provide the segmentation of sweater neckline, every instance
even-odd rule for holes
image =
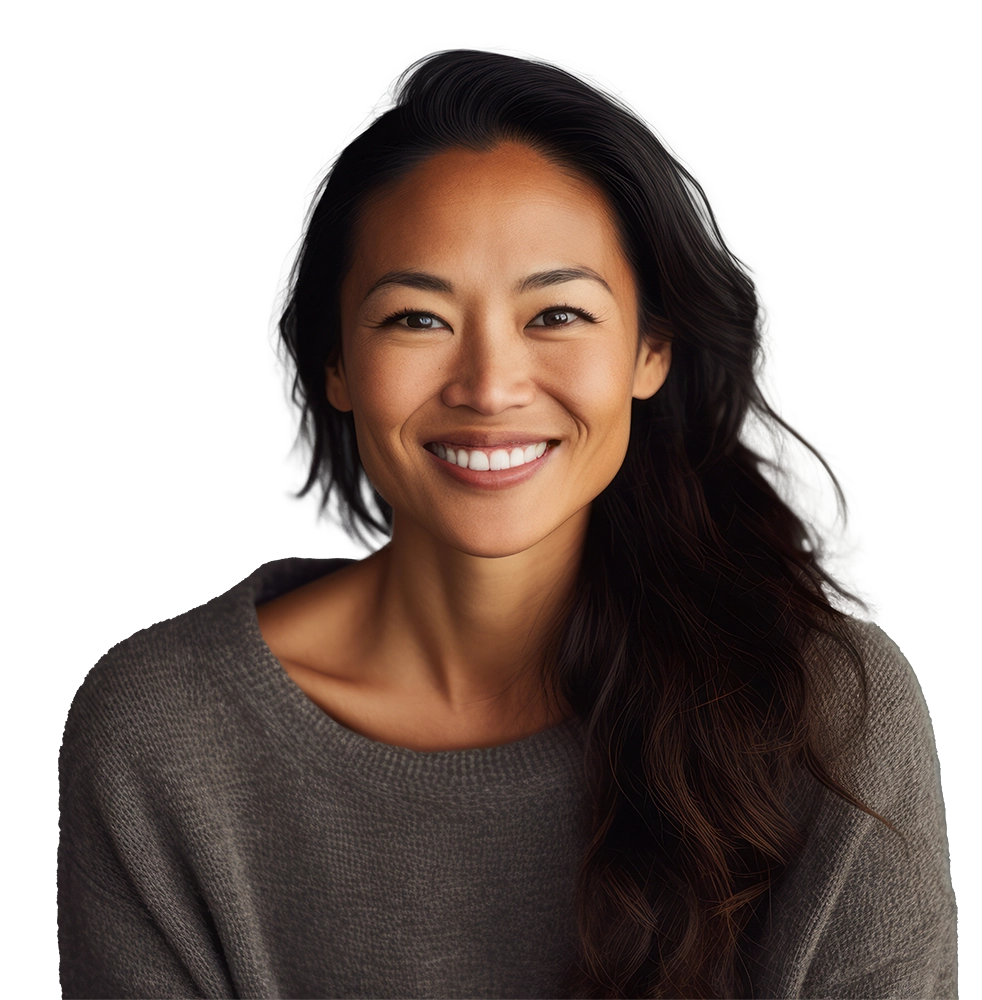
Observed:
[[[583,722],[577,715],[523,739],[488,748],[422,751],[379,741],[344,726],[316,704],[296,684],[267,645],[259,628],[256,605],[354,562],[350,559],[286,558],[264,564],[219,599],[228,601],[250,654],[231,666],[237,671],[238,688],[261,716],[265,734],[294,757],[301,755],[312,765],[341,778],[343,771],[359,781],[385,787],[404,787],[407,781],[445,790],[448,781],[461,786],[496,786],[567,780],[571,771],[583,771]],[[248,665],[248,683],[242,684],[242,667]]]

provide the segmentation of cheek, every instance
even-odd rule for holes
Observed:
[[[349,393],[353,410],[359,453],[366,470],[377,487],[388,478],[388,471],[392,466],[392,456],[408,446],[402,438],[413,415],[439,392],[439,367],[425,361],[421,352],[414,358],[413,352],[363,349],[353,351],[347,367]]]
[[[414,370],[414,366],[403,363],[405,359],[397,358],[390,352],[364,349],[353,351],[348,369],[349,381],[349,391],[357,420],[360,415],[385,434],[398,415],[406,416],[406,404],[419,395],[421,373]]]
[[[623,422],[630,419],[634,371],[633,358],[627,355],[620,345],[613,347],[601,344],[584,344],[582,350],[566,350],[553,368],[553,381],[558,399],[566,401],[567,408],[586,425],[589,436],[601,438],[624,433]]]

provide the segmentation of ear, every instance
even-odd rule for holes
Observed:
[[[638,399],[648,399],[660,389],[668,375],[671,363],[671,339],[653,332],[642,335],[636,362],[632,396]]]
[[[343,412],[352,411],[352,406],[347,387],[346,378],[343,367],[343,361],[339,353],[337,361],[326,365],[326,394],[329,402],[336,409]]]

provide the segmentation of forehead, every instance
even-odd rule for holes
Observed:
[[[433,155],[366,204],[356,231],[352,277],[356,284],[391,269],[413,267],[466,273],[471,269],[487,278],[512,278],[520,272],[564,265],[586,265],[602,272],[627,268],[613,212],[599,187],[587,179],[559,166],[525,145],[507,141],[487,151],[451,149]]]

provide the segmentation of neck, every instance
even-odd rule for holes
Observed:
[[[447,545],[413,522],[395,517],[391,542],[368,559],[375,564],[376,662],[388,665],[392,686],[425,693],[452,714],[494,710],[494,706],[511,713],[517,703],[542,699],[543,644],[573,586],[580,562],[589,512],[587,507],[531,548],[512,555],[493,558],[472,555]]]

